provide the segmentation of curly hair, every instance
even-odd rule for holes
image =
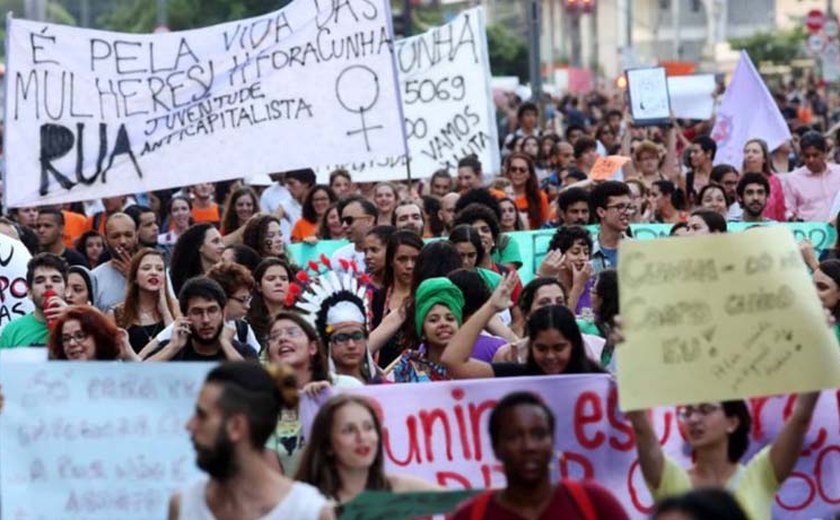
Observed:
[[[188,279],[203,273],[200,251],[206,234],[213,226],[208,223],[199,223],[188,228],[178,239],[172,252],[170,264],[170,278],[176,294],[180,292],[181,288]]]
[[[86,305],[68,306],[59,316],[49,334],[48,345],[49,359],[56,360],[67,360],[62,337],[62,330],[65,323],[72,320],[78,321],[83,332],[93,339],[95,347],[95,360],[116,360],[120,356],[119,335],[119,330],[104,314],[95,308]]]

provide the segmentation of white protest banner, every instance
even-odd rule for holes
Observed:
[[[394,61],[389,2],[381,0],[295,1],[278,11],[258,17],[190,31],[144,35],[112,33],[13,19],[7,23],[6,156],[6,199],[8,207],[76,201],[306,167],[327,162],[361,161],[405,152]]]
[[[371,398],[382,419],[386,472],[419,476],[451,489],[502,487],[505,481],[502,467],[493,454],[487,429],[490,412],[497,401],[513,391],[531,391],[542,397],[556,416],[555,447],[559,456],[551,466],[552,478],[593,478],[615,494],[632,518],[642,520],[652,512],[653,502],[648,493],[638,466],[632,427],[618,409],[616,389],[607,375],[571,375],[368,386],[351,390]],[[835,511],[840,500],[840,441],[836,433],[840,427],[839,390],[823,392],[805,440],[803,452],[792,475],[784,484],[775,499],[774,518],[789,520],[808,520],[822,518]],[[792,405],[793,396],[753,399],[748,402],[752,417],[749,449],[743,460],[747,461],[763,447],[775,439]],[[665,452],[685,467],[691,466],[691,455],[674,407],[663,407],[652,411],[652,422]]]
[[[665,68],[660,67],[629,69],[625,71],[630,108],[634,124],[638,126],[666,124],[670,119],[670,102],[668,92],[668,85]]]
[[[477,7],[462,12],[449,23],[413,37],[397,41],[395,48],[407,140],[412,178],[428,178],[438,169],[454,169],[461,158],[471,154],[477,155],[486,171],[499,171],[500,163],[494,105],[490,84],[490,74],[483,7]],[[349,170],[354,180],[363,182],[406,178],[406,155],[391,155],[364,162],[334,163],[318,170],[319,181],[328,182],[327,176],[331,170],[340,167]]]
[[[184,426],[191,414],[204,377],[214,364],[206,363],[165,363],[153,364],[102,362],[77,363],[53,361],[40,364],[27,363],[5,364],[0,367],[0,379],[6,401],[0,420],[0,487],[3,518],[33,519],[46,518],[54,520],[83,518],[94,520],[166,518],[169,494],[199,476],[194,453]]]
[[[714,91],[716,87],[714,74],[703,74],[699,75],[677,76],[667,77],[671,110],[675,117],[679,118],[703,120],[711,118],[714,106]]]
[[[49,353],[48,348],[40,347],[18,347],[14,348],[8,348],[0,350],[0,363],[42,363],[48,361],[48,357]]]
[[[0,233],[0,334],[7,324],[14,319],[28,314],[34,311],[34,305],[28,297],[28,287],[26,281],[26,268],[31,256],[23,243]]]

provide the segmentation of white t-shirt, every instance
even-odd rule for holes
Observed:
[[[308,484],[294,481],[288,494],[269,512],[258,520],[285,520],[289,519],[302,520],[317,520],[326,505],[327,501],[316,488]],[[183,489],[180,494],[180,509],[179,514],[180,520],[214,520],[215,518],[206,503],[206,488],[209,481],[208,477],[204,476]]]
[[[274,215],[278,207],[283,207],[284,215],[280,223],[284,241],[287,244],[291,243],[291,233],[293,225],[302,217],[302,206],[294,198],[285,186],[276,183],[264,190],[260,198],[260,206],[262,211]]]

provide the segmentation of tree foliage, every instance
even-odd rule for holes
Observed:
[[[494,24],[487,27],[487,34],[491,72],[495,76],[518,76],[522,80],[528,78],[528,50],[524,41],[515,35],[502,25]]]
[[[758,32],[750,36],[742,38],[731,38],[729,42],[733,50],[746,50],[755,63],[766,61],[778,63],[785,63],[804,56],[804,44],[807,36],[801,26],[795,29],[786,31]]]

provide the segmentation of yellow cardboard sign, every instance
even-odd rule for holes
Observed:
[[[818,390],[840,387],[840,347],[826,321],[825,314],[791,232],[782,226],[751,229],[743,233],[644,241],[623,241],[620,246],[619,277],[620,306],[626,341],[617,348],[619,403],[622,410],[636,410],[662,405],[676,405]]]

